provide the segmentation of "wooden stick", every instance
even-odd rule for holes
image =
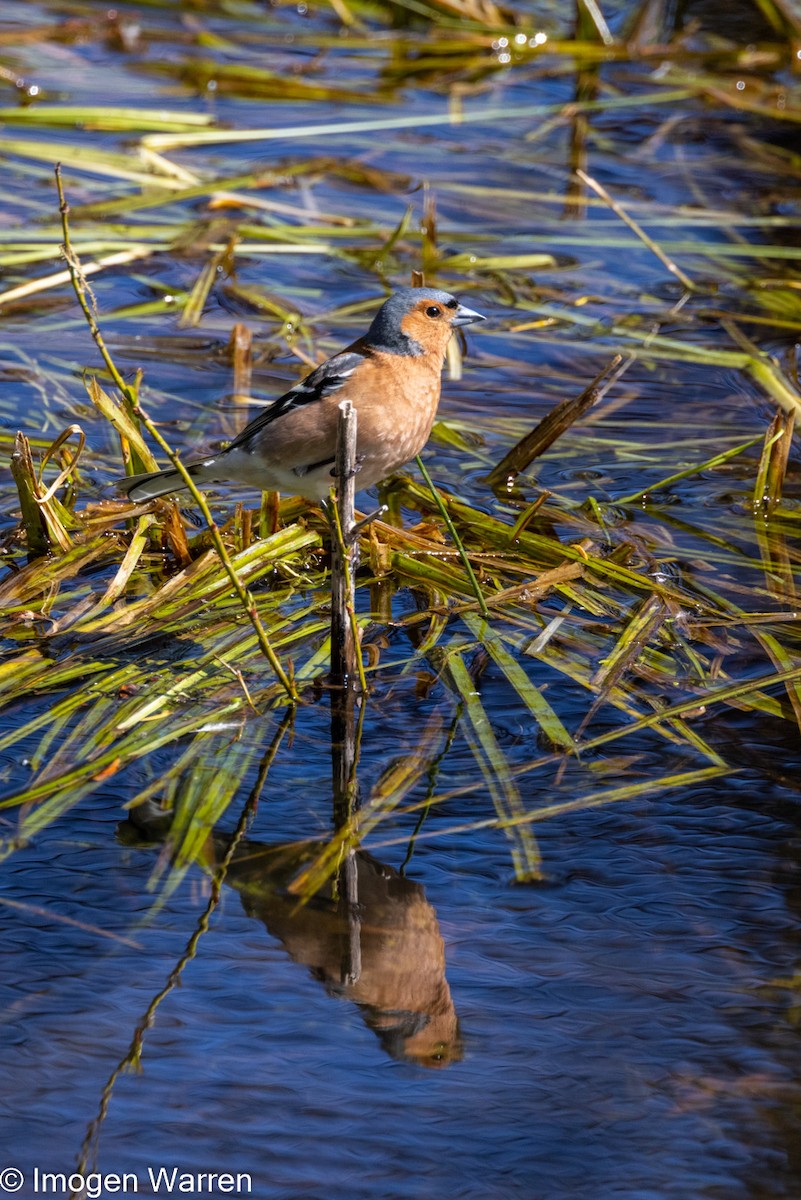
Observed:
[[[360,650],[357,642],[354,615],[355,594],[354,587],[354,571],[358,549],[352,542],[352,531],[355,524],[355,494],[357,415],[350,401],[341,401],[339,408],[335,469],[336,477],[336,496],[330,507],[332,530],[331,607],[331,680],[335,687],[352,688],[356,677],[363,679]]]
[[[354,576],[358,560],[358,536],[355,531],[355,497],[357,414],[349,400],[339,404],[336,462],[336,494],[329,507],[332,536],[331,596],[331,735],[334,823],[337,829],[348,822],[358,804],[356,769],[358,746],[355,713],[357,678],[361,684],[360,729],[366,688],[355,614],[355,595]],[[337,872],[336,886],[339,898],[339,909],[346,930],[340,971],[342,983],[353,984],[361,975],[361,923],[359,914],[358,863],[355,850],[351,848],[345,854]]]

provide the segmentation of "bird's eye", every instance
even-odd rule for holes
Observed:
[[[441,308],[435,305],[427,307],[425,311],[428,317],[434,319],[439,317],[443,314]]]

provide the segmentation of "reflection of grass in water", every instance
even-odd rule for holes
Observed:
[[[362,535],[361,610],[366,673],[376,699],[413,685],[423,693],[429,717],[297,886],[311,891],[366,834],[392,842],[424,812],[431,814],[419,837],[438,837],[437,805],[475,791],[487,793],[493,812],[447,829],[494,825],[509,833],[516,876],[539,879],[542,870],[530,828],[541,818],[709,779],[733,769],[698,717],[728,706],[793,725],[801,720],[801,663],[796,617],[797,529],[791,437],[799,393],[792,372],[749,340],[765,328],[799,330],[801,308],[792,266],[799,249],[781,239],[793,216],[707,204],[704,156],[679,162],[693,205],[659,204],[643,196],[570,191],[571,222],[561,219],[567,195],[539,173],[526,188],[473,177],[460,166],[467,130],[484,139],[503,129],[497,151],[553,171],[553,137],[569,138],[572,167],[592,166],[617,114],[651,119],[642,173],[669,143],[677,117],[703,110],[768,179],[795,166],[758,124],[767,112],[795,128],[801,109],[789,85],[777,110],[772,73],[788,63],[787,14],[763,3],[776,35],[748,65],[735,45],[689,53],[678,38],[616,40],[585,20],[577,43],[554,16],[544,44],[516,13],[480,0],[407,5],[408,28],[363,32],[385,9],[336,0],[349,36],[299,35],[327,53],[284,98],[318,106],[373,81],[384,105],[420,83],[449,95],[430,111],[311,115],[281,108],[282,127],[258,124],[276,77],[246,63],[251,38],[264,47],[283,35],[281,23],[231,29],[219,88],[250,95],[250,128],[225,129],[204,113],[45,103],[5,110],[0,149],[22,174],[61,159],[74,197],[73,240],[98,297],[113,356],[192,363],[199,333],[230,332],[218,301],[255,329],[254,371],[293,348],[303,370],[362,325],[388,280],[403,281],[422,261],[429,282],[494,300],[504,315],[480,340],[465,385],[481,389],[501,377],[527,397],[531,390],[530,346],[547,348],[555,366],[536,388],[566,408],[532,437],[535,418],[480,401],[471,420],[440,425],[435,441],[504,488],[480,499],[446,463],[432,474],[448,482],[440,497],[479,582],[486,615],[430,491],[402,478],[389,486],[390,508],[418,514],[417,524],[377,521]],[[70,473],[70,447],[58,447],[44,482],[22,468],[26,528],[47,554],[26,564],[20,543],[9,543],[11,571],[0,586],[8,650],[0,671],[0,698],[18,713],[0,748],[31,758],[33,780],[3,803],[18,819],[7,852],[104,784],[159,756],[159,776],[129,789],[131,804],[159,794],[176,807],[172,848],[180,871],[199,857],[205,837],[252,772],[255,746],[288,702],[271,675],[207,530],[197,531],[166,501],[147,513],[86,497],[85,462],[111,477],[121,470],[99,432],[107,420],[139,463],[150,453],[111,382],[87,382],[97,415],[82,456]],[[238,505],[218,533],[245,588],[255,589],[266,638],[302,694],[298,724],[327,672],[328,593],[321,517],[298,500],[266,500],[258,511]],[[760,390],[781,409],[768,431],[677,427],[677,416],[650,412],[646,428],[614,419],[637,398],[630,374],[617,381],[603,402],[571,403],[616,352],[662,379],[729,372],[745,396]],[[0,263],[9,275],[0,302],[12,318],[53,330],[75,327],[62,308],[67,273],[51,261],[61,236],[52,199],[37,195],[25,224],[0,230]],[[39,359],[9,343],[3,353],[40,395],[48,431],[58,433],[60,411],[74,408],[74,365],[56,356]],[[565,486],[543,490],[531,475],[532,454],[549,465],[555,444],[564,472],[610,462],[639,465],[636,487]],[[380,138],[400,151],[417,132],[418,175],[434,177],[439,207],[461,215],[447,220],[408,191],[415,179],[369,160]],[[533,86],[579,73],[575,107],[538,95],[534,104],[483,96],[487,84]],[[683,305],[608,269],[622,252],[670,281],[669,264],[692,290]],[[686,481],[711,489],[724,477],[737,502],[709,503],[701,519],[668,503]],[[216,71],[186,34],[166,70],[198,86]],[[528,731],[530,748],[506,746],[485,679]],[[322,312],[321,289],[334,263],[360,280],[356,293]],[[640,777],[644,736],[669,748],[669,769]],[[277,143],[286,159],[244,169],[230,148],[243,143],[262,153]],[[148,298],[115,306],[105,278],[122,271]],[[605,63],[628,66],[630,90],[600,89]],[[114,337],[117,321],[127,334],[172,331],[171,347]],[[449,776],[451,747],[468,748],[476,774]],[[249,372],[234,344],[219,354],[241,382]],[[416,610],[395,616],[392,598],[411,588]],[[151,391],[144,407],[163,420],[170,402]],[[548,789],[548,806],[531,807],[530,778]],[[124,154],[95,131],[135,137]],[[357,84],[335,67],[359,58]],[[606,764],[596,753],[614,742],[619,756]],[[619,203],[634,223],[628,229],[608,205]],[[20,503],[8,487],[2,494],[7,515]],[[60,468],[65,486],[42,500]],[[512,120],[529,138],[507,139]],[[35,457],[54,439],[33,438]],[[342,135],[357,152],[340,153]]]

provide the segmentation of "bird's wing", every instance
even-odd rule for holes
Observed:
[[[364,360],[364,355],[356,351],[347,350],[327,360],[253,419],[228,446],[228,451],[241,446],[292,409],[314,404],[340,389]]]

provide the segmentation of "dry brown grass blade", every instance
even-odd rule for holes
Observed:
[[[792,32],[796,37],[801,38],[801,13],[795,0],[758,0],[758,7],[768,18],[777,30],[783,32],[787,30]]]
[[[46,489],[35,470],[28,440],[21,432],[17,434],[11,460],[11,469],[19,494],[25,533],[30,554],[43,554],[55,545],[65,552],[73,545],[69,529],[73,519],[54,493],[70,478],[85,444],[85,437],[79,425],[71,425],[61,432],[45,452],[40,472],[48,462],[75,433],[79,440],[77,451],[62,469],[53,484]]]
[[[93,404],[119,434],[123,463],[130,464],[132,473],[158,470],[158,463],[143,438],[136,419],[125,405],[120,403],[105,392],[92,375],[83,380],[87,392]]]
[[[777,672],[785,672],[798,666],[798,655],[790,655],[779,639],[770,634],[754,628],[754,635],[776,668]],[[784,687],[800,733],[801,733],[801,684],[798,679],[791,678],[785,681]]]
[[[228,238],[223,248],[214,252],[202,269],[194,285],[178,322],[178,328],[197,326],[200,322],[212,289],[221,276],[230,276],[233,272],[234,253],[238,237],[234,232]]]
[[[613,385],[630,365],[632,359],[623,359],[622,355],[617,355],[579,396],[562,401],[529,433],[516,444],[492,470],[485,479],[492,488],[509,488],[519,474],[525,470],[535,458],[541,455],[573,424],[583,416]]]
[[[494,29],[503,28],[515,21],[516,15],[514,9],[506,5],[497,5],[491,0],[431,0],[432,4],[437,8],[461,18],[482,24]]]
[[[0,306],[11,304],[35,294],[60,287],[71,280],[70,270],[61,270],[10,288],[0,294]],[[152,256],[158,248],[154,246],[138,246],[101,257],[83,266],[83,274],[88,277],[106,269],[130,264],[137,260]]]
[[[0,583],[0,609],[4,610],[12,608],[39,604],[44,596],[54,597],[62,584],[68,583],[78,572],[87,568],[90,564],[108,557],[117,540],[100,533],[87,542],[75,544],[67,551],[58,556],[30,562]]]
[[[754,510],[770,517],[780,501],[787,469],[792,442],[796,414],[779,412],[775,414],[765,436],[765,441],[755,482],[754,497]]]
[[[37,484],[29,442],[23,433],[18,431],[10,461],[10,466],[19,497],[22,515],[22,524],[29,553],[35,555],[46,553],[50,547],[50,537],[42,510],[37,502]]]
[[[637,660],[666,614],[667,607],[663,599],[655,594],[644,601],[624,630],[619,640],[590,681],[592,686],[599,689],[599,693],[587,711],[575,735],[575,740],[579,741],[599,709],[607,700],[612,689]]]
[[[246,422],[247,408],[250,402],[253,354],[252,350],[253,336],[249,327],[244,322],[236,322],[233,327],[229,336],[228,349],[231,360],[233,375],[232,400],[237,409],[230,419],[231,430],[225,430],[233,435],[241,431]]]

